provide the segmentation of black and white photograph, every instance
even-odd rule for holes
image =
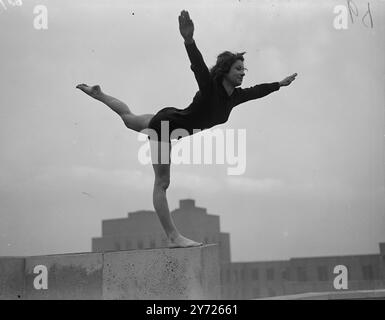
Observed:
[[[0,300],[144,300],[141,312],[153,320],[160,316],[181,317],[207,314],[237,318],[241,301],[274,300],[385,300],[385,0],[112,0],[0,0]],[[186,304],[172,304],[184,299]]]

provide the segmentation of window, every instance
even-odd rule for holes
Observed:
[[[143,247],[143,242],[144,241],[140,240],[138,242],[138,249],[143,249],[144,245]]]
[[[326,266],[320,266],[317,268],[318,276],[318,280],[321,281],[328,281],[329,279],[328,274],[328,270]]]
[[[285,268],[282,272],[282,279],[288,281],[290,280],[290,272],[289,268]]]
[[[259,278],[259,273],[258,269],[253,269],[252,274],[252,279],[254,280],[258,280]]]
[[[246,271],[247,270],[243,269],[241,271],[241,279],[243,282],[246,278]]]
[[[266,274],[267,280],[274,280],[274,270],[273,268],[269,268],[268,270],[267,268]]]
[[[298,281],[307,281],[307,277],[306,270],[304,267],[297,267],[297,275]]]
[[[234,270],[234,275],[235,281],[238,281],[238,270]]]
[[[366,280],[372,280],[374,279],[374,275],[373,266],[371,265],[364,265],[362,268],[363,279]]]
[[[230,282],[231,280],[231,273],[229,269],[227,271],[227,281]]]

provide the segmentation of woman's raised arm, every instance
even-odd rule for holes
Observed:
[[[202,94],[208,93],[210,89],[211,83],[211,79],[209,70],[205,63],[203,58],[200,52],[197,47],[193,38],[194,29],[194,25],[187,11],[183,10],[179,17],[179,26],[180,32],[185,41],[184,42],[186,50],[188,54],[189,59],[191,63],[191,69],[194,73],[196,79],[198,83],[199,88]]]

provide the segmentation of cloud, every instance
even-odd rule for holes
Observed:
[[[223,184],[219,180],[212,177],[199,175],[180,171],[176,171],[172,173],[171,181],[172,185],[176,187],[197,190],[197,189],[206,191],[204,192],[217,193],[223,189]]]
[[[232,190],[241,192],[262,193],[267,193],[275,191],[281,189],[285,187],[285,183],[281,180],[272,178],[259,179],[255,179],[244,177],[228,177],[226,180],[226,186],[230,189],[234,189]]]
[[[63,181],[75,183],[83,182],[87,182],[92,184],[109,186],[128,187],[139,190],[147,190],[152,187],[154,179],[150,175],[138,170],[129,170],[111,169],[113,170],[87,166],[75,165],[77,166],[65,167],[56,167],[52,166],[44,168],[39,174],[35,176],[34,181],[39,182],[47,183],[54,182]]]
[[[279,194],[286,193],[290,194],[309,193],[318,193],[334,195],[340,194],[351,195],[353,192],[352,187],[336,178],[317,176],[311,180],[289,184],[282,179],[272,178],[257,179],[243,176],[231,176],[217,177],[206,175],[197,174],[194,172],[176,170],[172,170],[171,175],[171,187],[180,188],[191,190],[204,190],[211,193],[228,192]],[[49,185],[50,184],[63,182],[77,184],[87,183],[95,185],[111,186],[125,188],[129,188],[141,191],[145,191],[152,190],[154,179],[153,173],[139,170],[106,169],[96,167],[76,165],[69,167],[58,167],[52,166],[46,167],[32,179],[34,183]]]

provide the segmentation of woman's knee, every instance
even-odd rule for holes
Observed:
[[[170,177],[167,175],[163,175],[161,176],[157,176],[155,179],[155,187],[163,190],[167,190],[170,184]]]
[[[159,164],[155,164],[153,165],[155,176],[155,187],[161,188],[165,190],[169,187],[170,183],[170,167],[169,165]]]

